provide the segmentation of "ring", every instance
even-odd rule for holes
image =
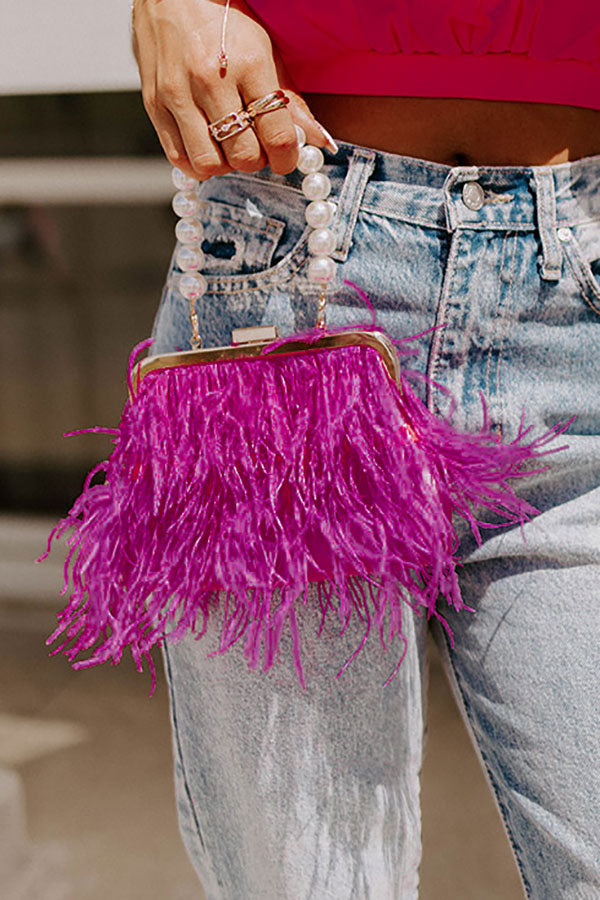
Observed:
[[[244,108],[228,114],[211,123],[208,123],[208,128],[212,137],[217,141],[221,142],[227,138],[241,132],[252,125],[252,120]]]
[[[252,119],[259,115],[284,107],[289,103],[289,98],[282,89],[278,89],[262,97],[247,104],[246,109],[247,115]]]
[[[253,121],[256,116],[284,107],[289,103],[289,98],[283,90],[278,89],[251,102],[247,105],[246,109],[242,108],[234,112],[229,113],[208,125],[211,136],[217,141],[221,142],[227,138],[243,131],[253,125]]]

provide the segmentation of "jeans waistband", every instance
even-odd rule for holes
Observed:
[[[325,148],[323,172],[331,181],[331,199],[339,203],[335,221],[337,248],[332,257],[342,261],[346,259],[359,209],[411,223],[453,231],[461,229],[539,232],[543,255],[540,273],[545,280],[557,280],[560,276],[560,228],[578,225],[600,219],[600,155],[549,166],[449,166],[338,141],[339,151],[334,155]],[[303,175],[296,170],[288,175],[279,175],[266,168],[250,176],[300,189]]]

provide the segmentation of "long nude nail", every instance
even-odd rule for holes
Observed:
[[[319,127],[326,139],[329,149],[335,154],[338,152],[339,148],[332,137],[326,129],[319,123]]]

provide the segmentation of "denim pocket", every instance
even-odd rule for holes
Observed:
[[[210,179],[200,186],[201,207],[198,216],[204,230],[201,246],[204,253],[203,272],[211,288],[225,293],[249,287],[256,286],[265,281],[271,284],[286,280],[297,268],[308,253],[307,240],[309,230],[304,217],[307,201],[300,191],[288,186],[235,173]]]
[[[253,214],[249,209],[214,200],[203,200],[197,217],[203,226],[203,236],[200,243],[204,256],[203,275],[251,274],[269,267],[286,226],[284,221],[270,216]]]
[[[558,235],[568,264],[585,301],[596,313],[600,315],[600,222],[591,222],[581,225],[559,228]]]

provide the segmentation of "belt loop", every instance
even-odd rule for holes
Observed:
[[[556,209],[554,176],[550,167],[536,167],[533,170],[536,195],[537,224],[542,247],[542,264],[540,270],[540,277],[547,281],[560,281],[562,264],[562,255],[557,235]]]
[[[337,211],[332,225],[336,238],[336,250],[330,254],[333,259],[342,262],[347,259],[360,206],[366,185],[375,167],[376,151],[365,148],[354,148],[348,165],[348,169],[337,203]]]
[[[457,202],[454,198],[452,192],[455,184],[464,184],[470,181],[476,181],[479,177],[479,170],[477,166],[458,166],[452,168],[446,177],[443,187],[445,209],[446,223],[448,231],[452,232],[457,229],[461,221],[459,213],[457,210]],[[462,201],[458,203],[459,209],[462,205]]]

